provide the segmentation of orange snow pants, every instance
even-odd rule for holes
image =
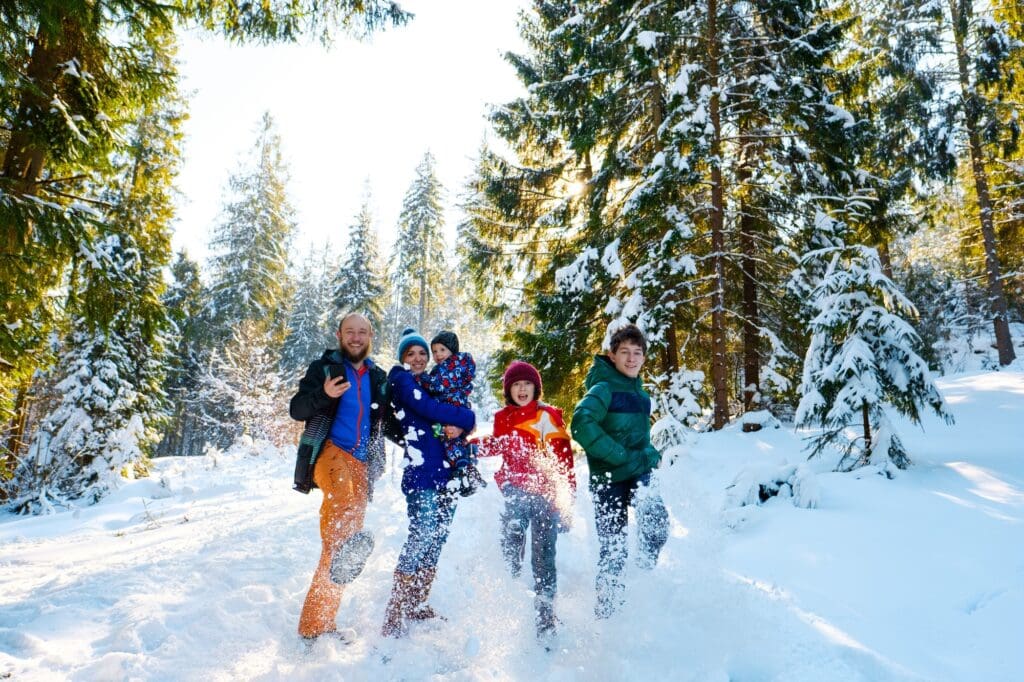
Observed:
[[[305,600],[299,622],[298,631],[302,637],[314,637],[336,629],[335,621],[344,586],[333,583],[330,576],[331,561],[335,551],[342,543],[361,529],[367,504],[368,488],[366,465],[328,440],[316,461],[313,474],[314,481],[324,495],[320,511],[320,527],[322,542],[322,553]]]

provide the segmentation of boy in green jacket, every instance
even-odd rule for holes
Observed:
[[[587,392],[574,409],[571,426],[572,437],[585,449],[590,471],[590,487],[595,507],[596,526],[600,545],[595,612],[598,618],[608,618],[623,604],[623,587],[620,578],[627,556],[627,523],[629,505],[634,507],[638,524],[638,566],[648,569],[654,568],[661,549],[667,540],[668,514],[651,474],[660,463],[661,455],[650,442],[651,401],[638,377],[646,355],[646,339],[636,325],[627,325],[612,333],[608,355],[597,355],[585,381]]]

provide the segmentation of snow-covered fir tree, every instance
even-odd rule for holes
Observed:
[[[298,424],[291,420],[283,406],[287,405],[289,392],[295,389],[279,375],[279,350],[271,344],[262,326],[254,321],[244,321],[233,330],[232,335],[225,345],[212,353],[210,365],[202,380],[204,396],[232,405],[232,421],[236,425],[235,436],[244,435],[256,440],[267,440],[283,446],[294,435]]]
[[[435,299],[439,293],[456,285],[445,280],[446,268],[446,245],[443,236],[444,219],[442,205],[444,191],[436,173],[436,161],[428,150],[415,171],[415,177],[404,196],[393,253],[390,277],[392,285],[388,326],[394,328],[394,337],[403,327],[412,325],[421,330],[430,323],[437,304]]]
[[[258,133],[249,164],[229,179],[230,198],[211,240],[212,257],[210,267],[209,303],[204,313],[213,348],[222,348],[245,323],[253,323],[245,335],[252,336],[257,328],[266,337],[259,345],[279,354],[287,331],[287,318],[293,298],[288,252],[295,228],[294,213],[287,194],[287,170],[281,151],[281,141],[269,113],[265,113],[258,127]],[[200,390],[203,402],[200,411],[206,433],[206,440],[225,448],[240,431],[230,393]],[[222,365],[209,355],[201,359],[208,372],[218,372]]]
[[[172,326],[161,298],[165,286],[163,276],[170,254],[170,227],[173,216],[172,184],[178,167],[182,110],[178,99],[170,97],[148,107],[129,132],[124,152],[111,158],[114,172],[100,197],[107,208],[99,230],[82,232],[66,304],[72,316],[70,331],[58,353],[58,362],[53,371],[59,403],[42,420],[16,481],[24,510],[38,511],[56,501],[74,499],[96,500],[125,478],[146,472],[147,461],[157,445],[166,415],[166,396],[163,390],[168,348],[173,344]]]
[[[204,290],[200,277],[199,265],[181,250],[171,267],[172,280],[163,298],[163,302],[174,325],[176,342],[168,357],[167,377],[164,388],[171,406],[171,415],[158,449],[160,455],[195,455],[203,453],[201,431],[194,411],[197,389],[202,371],[202,358],[207,354],[209,341],[203,316],[204,302]]]
[[[338,259],[329,243],[322,247],[311,248],[301,261],[296,278],[294,299],[287,322],[287,332],[282,349],[280,364],[282,378],[290,385],[296,383],[303,375],[309,363],[320,357],[325,349],[336,347],[337,343],[334,333],[339,320],[332,310],[332,278]]]
[[[349,228],[344,257],[332,278],[332,310],[334,319],[339,320],[342,315],[352,312],[358,312],[367,316],[373,329],[380,332],[384,316],[384,308],[386,301],[385,281],[379,258],[378,239],[370,206],[370,193],[366,190],[360,209]]]
[[[281,334],[289,296],[288,251],[295,229],[294,210],[287,195],[288,174],[281,152],[281,142],[271,115],[265,112],[259,124],[257,138],[248,165],[229,178],[229,199],[219,223],[214,229],[210,245],[214,255],[211,259],[209,316],[214,326],[214,335],[226,339],[241,322],[248,320],[259,321],[270,334]]]
[[[771,394],[790,392],[796,364],[784,338],[792,308],[774,294],[790,268],[776,250],[784,231],[801,222],[813,197],[845,196],[847,187],[825,185],[848,170],[833,147],[845,138],[850,116],[836,104],[833,59],[843,48],[843,29],[824,6],[781,0],[754,6],[704,1],[679,7],[641,3],[535,3],[522,24],[528,53],[508,56],[530,94],[494,110],[493,125],[514,151],[515,158],[481,158],[471,216],[470,259],[481,272],[476,283],[521,288],[528,313],[509,335],[508,344],[550,371],[551,385],[567,403],[578,393],[585,357],[599,346],[606,323],[618,317],[634,320],[651,339],[651,367],[665,387],[690,382],[693,368],[702,368],[708,384],[702,394],[713,406],[712,428],[723,428],[740,398],[745,410],[758,410]]]
[[[884,273],[876,250],[862,245],[847,246],[840,243],[805,254],[801,264],[812,274],[809,302],[816,314],[810,322],[811,341],[804,360],[801,396],[795,419],[796,425],[823,429],[813,440],[813,454],[820,454],[828,445],[836,445],[844,452],[836,468],[843,471],[870,464],[891,474],[891,467],[905,468],[911,460],[884,411],[888,406],[918,424],[925,406],[949,421],[943,399],[933,382],[926,362],[919,356],[920,339],[905,318],[917,315],[912,304]]]
[[[96,501],[124,478],[132,478],[147,471],[147,460],[158,439],[157,428],[162,412],[164,394],[161,389],[163,356],[167,341],[160,317],[162,308],[157,306],[152,317],[139,308],[154,303],[153,291],[136,287],[153,287],[152,277],[147,277],[139,249],[128,235],[111,235],[80,251],[86,283],[83,296],[111,313],[105,321],[91,323],[84,317],[75,318],[73,331],[60,354],[62,360],[54,371],[62,378],[55,387],[61,397],[58,406],[42,420],[29,451],[15,479],[20,492],[19,509],[32,512],[45,511],[68,500]]]

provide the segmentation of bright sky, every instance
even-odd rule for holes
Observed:
[[[507,102],[524,93],[511,68],[501,57],[507,51],[523,51],[517,28],[517,12],[522,0],[403,0],[403,7],[417,15],[406,28],[388,29],[362,44],[341,36],[329,51],[314,43],[301,46],[238,47],[212,37],[185,37],[180,54],[191,119],[186,124],[185,162],[177,185],[182,194],[174,242],[175,249],[185,248],[194,259],[205,261],[210,230],[217,222],[229,176],[255,142],[257,124],[264,110],[269,110],[277,124],[290,173],[289,194],[296,210],[299,229],[295,253],[304,254],[310,244],[322,245],[327,239],[340,249],[361,202],[365,179],[370,179],[382,255],[389,255],[402,199],[426,150],[431,150],[437,160],[438,176],[447,189],[447,227],[453,239],[458,212],[453,208],[487,129],[487,105]]]

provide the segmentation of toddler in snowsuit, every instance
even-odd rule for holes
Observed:
[[[565,427],[561,410],[540,402],[542,383],[538,370],[527,362],[513,361],[503,374],[503,387],[507,406],[495,413],[493,434],[482,441],[480,456],[502,456],[502,465],[494,477],[505,499],[505,508],[501,517],[501,543],[504,559],[513,576],[519,576],[525,552],[527,530],[531,530],[531,562],[533,570],[537,635],[542,640],[554,634],[556,622],[553,605],[557,582],[555,561],[557,532],[569,529],[576,485],[570,439]]]
[[[476,368],[475,362],[471,354],[459,351],[459,339],[453,331],[441,331],[431,340],[431,351],[436,365],[427,373],[419,374],[417,382],[437,401],[458,407],[470,408],[469,397],[473,390]],[[459,493],[463,496],[472,495],[480,486],[486,486],[475,465],[475,458],[465,433],[451,439],[444,436],[442,424],[435,426],[435,436],[444,440],[446,459]]]

